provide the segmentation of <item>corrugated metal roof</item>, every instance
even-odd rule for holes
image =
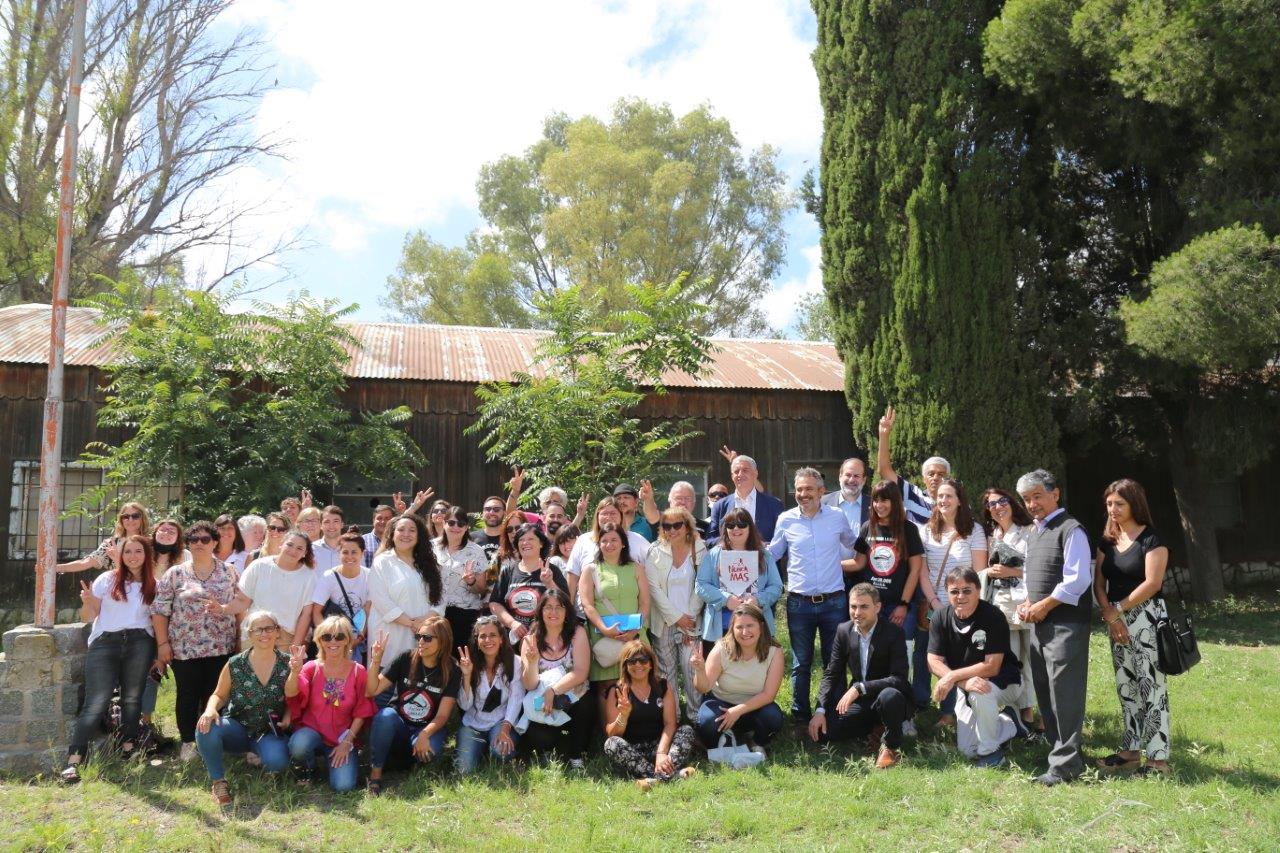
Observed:
[[[360,343],[345,371],[350,378],[452,381],[473,383],[509,379],[515,372],[542,373],[534,361],[535,350],[543,331],[373,322],[354,322],[346,324]],[[843,366],[832,343],[779,340],[713,338],[716,348],[702,378],[695,380],[681,373],[665,378],[671,387],[734,388],[833,391],[843,391]],[[41,364],[46,362],[49,342],[49,305],[30,304],[0,308],[0,362]],[[67,317],[66,364],[99,367],[110,361],[110,347],[99,342],[104,331],[93,308],[69,308]]]

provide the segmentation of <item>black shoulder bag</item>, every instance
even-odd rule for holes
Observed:
[[[1175,571],[1173,578],[1183,612],[1181,623],[1176,619],[1166,614],[1158,619],[1155,626],[1158,657],[1157,665],[1160,671],[1168,675],[1179,675],[1185,673],[1200,661],[1201,657],[1191,618],[1187,610],[1181,586]]]
[[[322,616],[326,617],[333,616],[343,616],[354,623],[355,614],[355,610],[342,582],[340,572],[335,570],[334,575],[346,604],[346,610],[339,604],[331,599],[326,602],[322,610]]]

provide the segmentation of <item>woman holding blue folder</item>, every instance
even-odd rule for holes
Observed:
[[[597,688],[602,703],[605,688],[619,679],[618,653],[622,645],[639,637],[640,631],[647,622],[650,604],[649,588],[643,567],[633,561],[627,541],[620,526],[609,524],[601,529],[594,558],[583,570],[579,591],[582,607],[590,627],[589,634],[593,655],[589,678]]]

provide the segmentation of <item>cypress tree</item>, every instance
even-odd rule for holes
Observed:
[[[1058,433],[1034,339],[1037,289],[1035,206],[1023,185],[1031,184],[1048,161],[1026,116],[996,97],[994,84],[983,77],[981,32],[1002,4],[991,0],[815,0],[819,42],[814,57],[825,116],[817,213],[822,227],[824,283],[834,314],[836,343],[846,366],[846,390],[858,443],[874,447],[878,419],[888,403],[900,413],[894,433],[895,464],[904,475],[934,452],[948,457],[972,493],[991,484],[1011,488],[1017,475],[1034,467],[1059,465]]]

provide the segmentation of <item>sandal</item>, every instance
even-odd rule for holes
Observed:
[[[213,782],[211,786],[211,791],[213,796],[219,807],[226,807],[232,804],[233,798],[230,791],[228,782],[224,779]]]
[[[81,778],[78,769],[79,764],[68,764],[59,774],[60,780],[65,784],[75,784],[80,782]]]
[[[1112,753],[1112,754],[1097,761],[1097,765],[1099,769],[1105,772],[1115,773],[1133,771],[1138,769],[1140,765],[1140,758],[1126,759],[1118,753]]]
[[[1167,765],[1160,767],[1147,764],[1136,770],[1136,775],[1144,777],[1152,777],[1169,778],[1172,774],[1172,768]]]

